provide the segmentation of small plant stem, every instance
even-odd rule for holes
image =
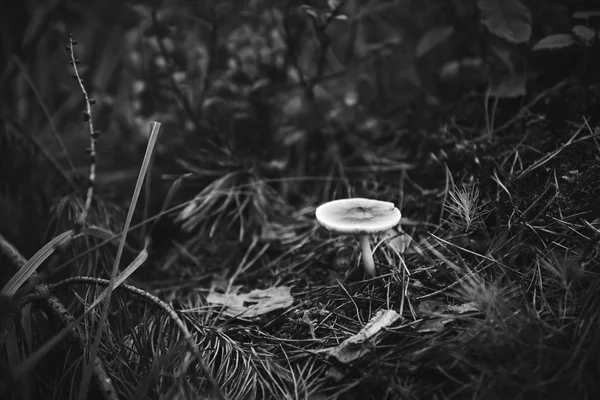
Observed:
[[[78,221],[80,226],[84,226],[91,207],[94,193],[94,185],[96,178],[96,171],[97,159],[96,144],[98,135],[94,128],[92,114],[92,106],[93,102],[83,83],[79,70],[77,66],[79,62],[75,57],[74,46],[78,43],[69,35],[69,44],[67,48],[74,73],[73,77],[76,79],[84,98],[85,104],[84,119],[88,124],[90,139],[90,147],[85,151],[89,156],[90,165],[87,190],[85,203]]]

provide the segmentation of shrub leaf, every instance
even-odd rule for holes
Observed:
[[[512,43],[518,44],[529,41],[531,34],[531,13],[521,0],[478,0],[478,6],[481,12],[481,20],[491,33]]]
[[[445,26],[431,29],[422,37],[417,46],[416,51],[416,55],[418,58],[422,57],[431,51],[433,48],[447,40],[450,35],[454,32],[454,28],[450,26]]]
[[[534,51],[545,50],[549,50],[562,48],[569,47],[575,44],[575,42],[571,34],[555,34],[546,37],[542,39],[532,47]]]

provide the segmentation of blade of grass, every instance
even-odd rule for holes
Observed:
[[[18,270],[0,292],[1,295],[12,297],[23,283],[29,278],[46,259],[55,252],[57,248],[61,247],[70,242],[75,237],[75,230],[69,230],[60,234],[51,240],[45,245],[33,256],[26,263],[23,267]]]
[[[142,220],[146,220],[149,214],[151,191],[152,190],[151,183],[151,176],[153,164],[154,164],[152,156],[149,161],[148,170],[145,176],[144,197],[143,209]],[[146,224],[142,228],[142,236],[145,237],[146,235]]]
[[[78,399],[85,400],[88,396],[89,385],[93,371],[93,364],[97,355],[106,321],[112,293],[115,286],[119,265],[123,252],[128,232],[140,194],[156,143],[160,129],[161,124],[157,122],[152,122],[150,136],[146,151],[138,177],[124,226],[123,231],[113,266],[111,277],[111,282],[108,288],[96,330],[94,340],[89,352],[89,360],[83,372],[82,380],[79,388]]]

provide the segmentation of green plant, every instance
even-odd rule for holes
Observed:
[[[477,4],[481,12],[481,21],[491,33],[511,43],[516,44],[524,43],[530,40],[532,30],[531,21],[531,13],[525,4],[522,0],[479,0]]]
[[[573,26],[571,33],[560,33],[547,36],[538,41],[533,47],[533,51],[548,50],[553,50],[575,46],[579,46],[583,48],[590,48],[596,46],[600,37],[598,33],[598,27],[593,25],[589,26],[594,17],[598,17],[597,12],[577,12],[572,15],[573,20],[584,20],[589,24],[585,25],[578,24]]]
[[[471,232],[477,229],[483,222],[485,203],[481,203],[480,192],[476,186],[465,186],[458,188],[454,188],[448,192],[448,198],[443,208],[449,213],[449,219],[457,230],[462,231],[462,233]]]

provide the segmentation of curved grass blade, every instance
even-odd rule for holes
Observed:
[[[33,256],[32,256],[20,270],[16,272],[6,285],[1,289],[0,294],[11,298],[21,286],[37,269],[47,258],[55,252],[57,248],[64,246],[74,238],[75,234],[75,230],[70,230],[60,234],[51,240],[45,245]]]

